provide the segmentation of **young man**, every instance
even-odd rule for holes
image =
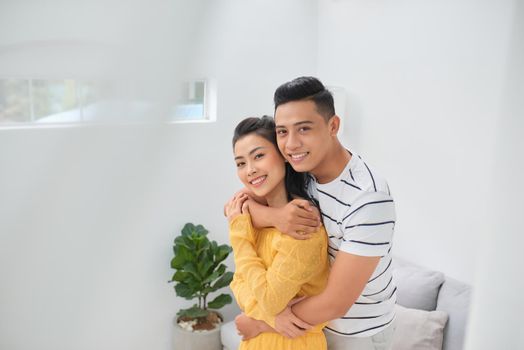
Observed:
[[[325,331],[330,349],[390,349],[394,328],[396,289],[392,281],[391,269],[391,250],[395,218],[395,206],[386,181],[375,172],[358,156],[345,149],[337,138],[340,121],[334,110],[333,97],[318,79],[311,77],[300,77],[282,85],[276,90],[274,98],[276,131],[279,148],[286,160],[299,172],[307,172],[311,175],[310,194],[319,203],[322,219],[329,236],[329,253],[332,265],[327,287],[321,294],[300,301],[282,311],[275,319],[273,328],[280,333],[289,337],[299,336],[312,325],[330,321]],[[283,208],[269,208],[251,201],[249,207],[254,225],[260,227],[275,226],[281,231],[296,237],[306,238],[319,222],[309,202],[296,199]],[[245,339],[271,329],[261,321],[256,321],[242,315],[236,319],[238,329]]]

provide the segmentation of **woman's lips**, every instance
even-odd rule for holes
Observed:
[[[259,187],[262,183],[264,183],[267,177],[265,174],[264,176],[260,176],[250,181],[250,184],[255,187]]]

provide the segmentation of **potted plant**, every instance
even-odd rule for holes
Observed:
[[[207,237],[208,231],[201,225],[196,226],[188,222],[183,228],[181,234],[174,241],[174,256],[171,262],[171,268],[176,270],[170,282],[175,282],[174,288],[177,295],[186,299],[198,301],[192,307],[180,310],[174,320],[175,336],[175,349],[201,349],[218,350],[223,349],[220,342],[219,325],[223,320],[222,316],[216,311],[232,301],[230,294],[220,294],[212,300],[208,301],[209,294],[229,285],[233,277],[233,272],[226,272],[226,265],[222,263],[232,250],[229,245],[219,245],[214,241],[210,241]]]

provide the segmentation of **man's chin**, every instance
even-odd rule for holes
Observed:
[[[299,163],[293,164],[293,162],[290,162],[290,164],[295,171],[298,172],[308,172],[312,169],[311,168],[307,163]]]

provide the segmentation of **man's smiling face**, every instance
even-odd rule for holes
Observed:
[[[330,130],[330,126],[331,120],[327,121],[322,115],[318,113],[315,103],[310,100],[301,100],[297,101],[292,101],[279,105],[275,112],[275,117],[277,140],[280,151],[296,171],[301,172],[311,172],[313,176],[323,161],[331,146],[333,138],[333,134]]]

